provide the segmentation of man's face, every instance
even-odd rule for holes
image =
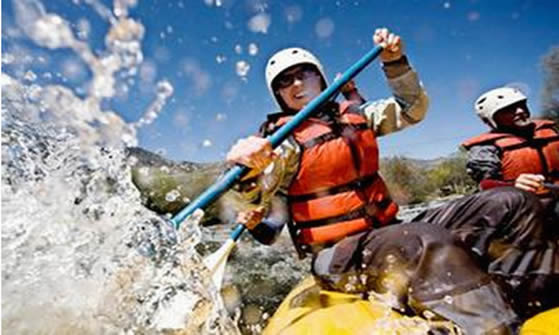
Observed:
[[[526,101],[522,101],[506,107],[498,111],[494,116],[494,120],[499,127],[514,128],[521,129],[526,127],[532,124],[532,120],[530,118],[530,113]]]
[[[300,110],[313,99],[321,93],[321,76],[312,66],[304,65],[300,65],[287,70],[280,74],[276,80],[277,86],[278,87],[277,91],[284,102],[288,107],[294,110]]]

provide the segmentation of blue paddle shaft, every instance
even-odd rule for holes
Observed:
[[[230,235],[231,239],[232,239],[235,241],[237,241],[245,230],[247,228],[242,224],[238,224],[235,229],[234,229]]]
[[[268,138],[271,142],[272,148],[276,148],[299,126],[314,112],[316,108],[331,98],[348,82],[360,72],[377,57],[382,51],[382,47],[376,46],[347,70],[325,90],[300,111],[288,122],[272,135]],[[209,205],[234,185],[243,176],[251,170],[248,167],[240,165],[236,165],[192,202],[180,211],[170,220],[176,229],[179,229],[181,223],[197,209],[204,208]],[[230,236],[236,241],[244,230],[244,225],[238,225]]]

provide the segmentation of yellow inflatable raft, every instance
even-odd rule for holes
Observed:
[[[404,316],[389,308],[387,304],[373,299],[366,301],[355,295],[322,290],[318,287],[312,277],[308,277],[292,290],[279,307],[264,331],[262,335],[300,335],[304,334],[341,335],[395,335],[426,334],[431,328],[446,329],[451,334],[462,334],[458,327],[447,321],[429,321],[423,318]],[[525,322],[521,329],[520,335],[559,335],[559,307],[539,314]]]
[[[374,300],[362,300],[359,296],[329,291],[320,290],[313,279],[309,277],[292,290],[279,307],[264,331],[263,335],[290,335],[313,334],[352,335],[357,334],[370,335],[375,334],[380,335],[387,334],[426,334],[431,327],[444,327],[450,330],[451,334],[455,331],[455,327],[449,322],[430,322],[418,317],[406,317],[394,311],[385,304]]]
[[[521,329],[520,335],[555,335],[559,334],[559,308],[556,308],[543,312],[526,321]]]

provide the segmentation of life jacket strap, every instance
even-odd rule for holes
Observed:
[[[380,227],[380,222],[373,216],[369,215],[366,205],[362,207],[345,214],[333,217],[328,218],[309,221],[299,222],[299,220],[296,224],[296,229],[299,230],[309,228],[319,227],[341,222],[353,220],[359,218],[366,218],[371,220],[371,225],[374,229]]]
[[[519,143],[505,146],[501,146],[502,150],[508,151],[515,150],[526,147],[531,147],[540,148],[552,142],[559,141],[559,135],[543,138],[535,138]]]
[[[356,179],[348,183],[336,186],[316,192],[306,194],[298,195],[288,195],[288,200],[291,202],[304,202],[326,196],[355,190],[361,190],[367,187],[373,183],[379,176],[377,172],[373,173],[373,174]]]
[[[307,149],[321,144],[329,141],[343,136],[343,130],[339,130],[341,131],[336,131],[328,132],[324,134],[312,139],[300,144],[302,148]],[[360,131],[370,129],[366,123],[352,124],[345,124],[341,123],[338,125],[342,128],[346,128],[355,131]]]
[[[392,202],[391,198],[386,198],[379,202],[369,203],[357,209],[345,214],[327,218],[308,221],[298,221],[296,224],[296,229],[301,229],[319,227],[341,222],[353,220],[359,218],[365,218],[370,220],[372,228],[377,228],[383,225],[376,216],[379,212],[379,210],[385,210]]]

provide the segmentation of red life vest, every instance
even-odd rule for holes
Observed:
[[[299,252],[308,252],[309,246],[336,242],[344,237],[387,224],[393,220],[398,210],[397,204],[391,200],[384,181],[378,174],[379,164],[378,147],[374,131],[368,127],[366,118],[359,112],[357,105],[346,102],[337,107],[341,113],[330,123],[314,117],[306,121],[294,131],[293,137],[302,149],[299,170],[288,191],[289,206],[293,221],[289,226],[294,241]],[[288,121],[292,116],[283,116],[274,125],[280,126]]]
[[[559,184],[559,135],[556,124],[552,121],[540,120],[535,120],[535,129],[533,137],[528,139],[508,133],[503,133],[489,132],[465,141],[462,145],[468,150],[472,147],[478,145],[495,145],[502,151],[501,166],[501,171],[504,181],[513,181],[522,173],[543,174],[549,182]]]

